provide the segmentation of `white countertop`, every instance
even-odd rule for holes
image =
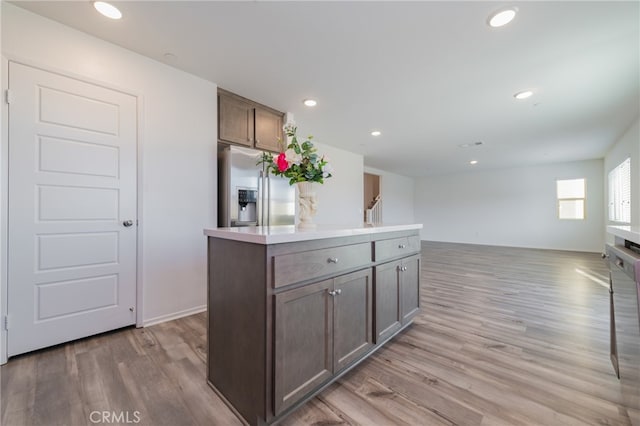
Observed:
[[[423,224],[384,224],[372,225],[360,224],[353,226],[342,226],[320,225],[313,229],[300,229],[294,226],[280,226],[262,227],[264,226],[250,227],[212,228],[204,229],[204,234],[207,236],[252,243],[261,244],[272,244],[303,241],[314,240],[337,237],[343,237],[378,233],[421,229]]]
[[[607,232],[618,237],[620,237],[633,242],[640,245],[640,227],[636,226],[607,226]]]

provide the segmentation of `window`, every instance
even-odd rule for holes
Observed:
[[[631,193],[630,158],[628,158],[615,168],[609,172],[608,179],[608,203],[609,211],[608,216],[610,221],[625,223],[630,223],[631,213]]]
[[[557,189],[558,209],[559,219],[585,219],[585,178],[581,179],[561,180],[557,180]]]

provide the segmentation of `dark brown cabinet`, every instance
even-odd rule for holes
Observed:
[[[219,93],[218,98],[218,139],[221,141],[253,147],[254,145],[254,133],[253,104],[238,97]]]
[[[207,376],[209,383],[246,423],[253,425],[276,423],[371,354],[408,325],[418,311],[419,297],[420,243],[416,229],[403,231],[376,232],[311,240],[270,243],[258,243],[231,238],[209,236],[208,303],[208,345]]]
[[[275,366],[274,377],[275,381],[274,406],[276,415],[331,377],[333,369],[333,338],[332,333],[333,325],[332,302],[329,292],[333,286],[332,279],[275,295]]]
[[[375,343],[381,342],[392,336],[395,332],[401,328],[399,278],[402,261],[396,261],[380,265],[375,267],[375,302],[376,306],[375,313]]]
[[[219,142],[243,145],[269,151],[278,152],[284,149],[284,137],[283,133],[284,113],[275,110],[229,92],[219,89],[218,94],[218,138]]]
[[[255,107],[254,112],[255,140],[255,147],[264,150],[275,152],[283,152],[286,148],[286,141],[283,135],[284,118],[282,113],[277,113],[263,108]]]
[[[416,316],[419,311],[420,303],[419,289],[420,285],[420,256],[413,256],[402,260],[402,269],[399,274],[400,276],[400,293],[401,321],[403,325],[408,323]]]
[[[277,415],[328,380],[337,372],[366,353],[372,345],[372,296],[371,269],[360,271],[280,293],[275,296],[275,332],[274,411]]]
[[[410,322],[419,311],[419,286],[420,256],[412,256],[399,260],[375,266],[375,343],[381,343],[396,333],[401,327]]]
[[[373,344],[372,335],[372,274],[370,268],[365,270],[334,278],[334,289],[336,293],[333,297],[334,303],[334,357],[333,361],[334,372],[337,372],[359,358],[370,349]]]

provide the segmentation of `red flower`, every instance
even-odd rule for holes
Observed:
[[[278,156],[277,161],[277,165],[278,169],[280,172],[284,172],[288,169],[289,165],[286,159],[285,153],[280,153]]]

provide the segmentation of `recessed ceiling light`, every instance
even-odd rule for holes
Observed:
[[[476,160],[471,160],[469,163],[469,164],[474,165],[478,163],[478,161]]]
[[[530,90],[525,90],[527,91],[522,91],[515,94],[514,95],[515,98],[520,100],[528,98],[533,95],[533,92]]]
[[[101,1],[95,1],[94,4],[95,9],[100,13],[105,16],[112,19],[121,19],[122,15],[119,9],[112,5],[108,3]]]
[[[317,105],[317,101],[313,99],[307,99],[303,101],[303,102],[305,106],[312,107]]]
[[[377,131],[372,131],[371,134],[373,136],[380,136],[381,134],[381,132],[376,130]]]
[[[497,12],[491,15],[488,20],[488,24],[492,27],[500,27],[505,25],[512,21],[517,13],[517,9],[514,7],[512,8],[504,9]]]

